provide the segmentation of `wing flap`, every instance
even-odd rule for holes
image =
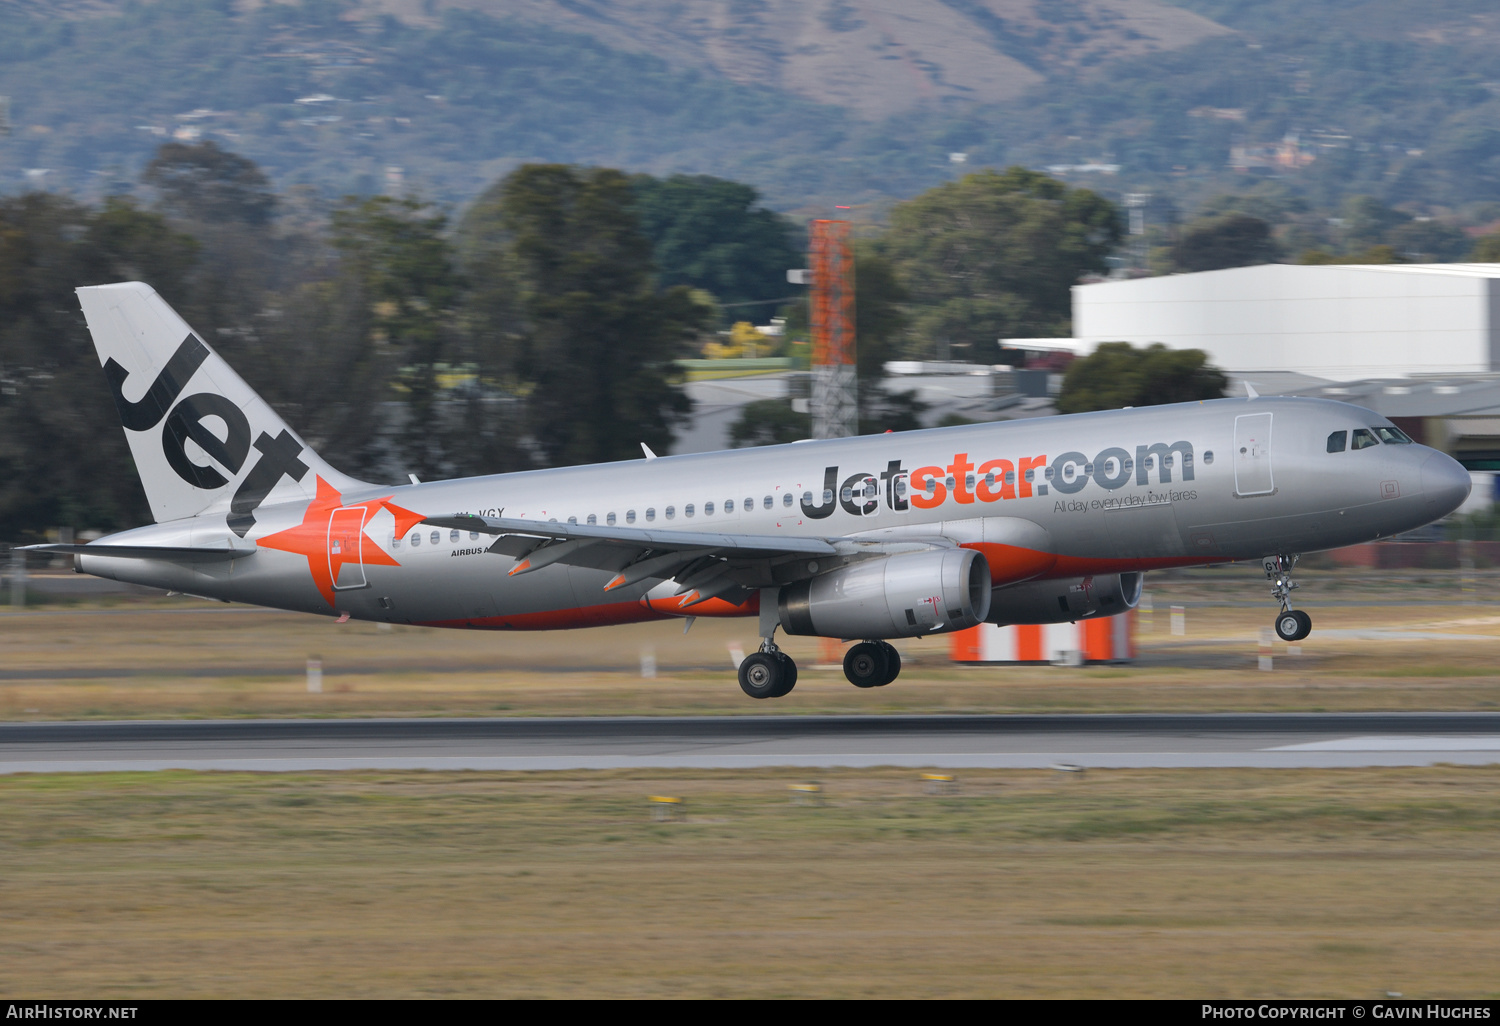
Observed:
[[[707,549],[724,555],[751,556],[810,555],[830,556],[837,552],[836,546],[826,539],[790,536],[733,534],[561,523],[513,518],[495,518],[464,514],[428,517],[423,522],[437,527],[479,532],[500,536],[522,536],[543,539],[570,540],[594,540],[642,551],[666,552],[677,549]]]

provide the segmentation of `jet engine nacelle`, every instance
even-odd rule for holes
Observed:
[[[898,554],[859,563],[781,588],[778,606],[780,625],[787,634],[869,639],[918,636],[936,632],[965,629],[983,622],[991,604],[990,572],[984,555],[972,549],[952,548]]]
[[[1057,623],[1120,614],[1136,606],[1142,594],[1143,574],[1135,572],[1087,577],[1038,581],[994,589],[987,620],[1000,625]]]

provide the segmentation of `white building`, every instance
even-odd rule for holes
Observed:
[[[1206,350],[1212,363],[1240,375],[1286,370],[1332,381],[1500,371],[1500,264],[1302,266],[1274,264],[1082,285],[1073,287],[1073,330],[1085,353],[1101,342],[1117,341]]]

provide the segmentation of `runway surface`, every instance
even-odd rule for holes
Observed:
[[[1500,713],[1368,713],[1364,714],[1307,714],[916,716],[750,716],[679,718],[464,719],[391,719],[22,723],[0,724],[0,773],[168,770],[301,771],[341,769],[410,770],[549,770],[640,768],[862,767],[889,766],[946,768],[1193,767],[1338,767],[1500,763]]]

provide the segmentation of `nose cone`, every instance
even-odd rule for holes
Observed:
[[[1422,465],[1420,474],[1422,490],[1428,513],[1435,519],[1453,512],[1468,498],[1473,482],[1468,471],[1452,458],[1441,452],[1433,452]]]

